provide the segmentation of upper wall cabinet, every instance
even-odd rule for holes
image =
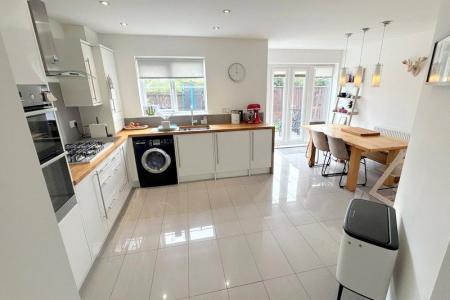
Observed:
[[[2,14],[0,20],[0,30],[5,46],[16,84],[47,84],[46,77],[33,27],[32,21],[28,5],[26,0],[16,0],[14,1],[2,1]]]
[[[108,127],[112,131],[117,133],[122,129],[124,124],[123,121],[122,104],[120,95],[118,75],[113,50],[101,45],[94,48],[94,55],[98,68],[97,72],[103,101],[103,105],[105,112],[108,116],[104,118],[107,121]]]
[[[75,39],[56,39],[55,42],[60,59],[61,69],[79,71],[79,70],[87,72],[85,77],[60,77],[59,79],[64,99],[65,105],[69,107],[92,106],[102,105],[102,101],[93,53],[93,46],[83,40]]]

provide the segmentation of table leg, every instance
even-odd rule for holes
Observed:
[[[388,153],[386,161],[386,167],[390,167],[388,166],[392,163],[399,153],[399,150],[392,150],[388,152]],[[395,184],[395,176],[390,175],[384,182],[384,185],[389,186],[391,186]]]
[[[313,167],[315,164],[316,149],[313,142],[311,136],[309,139],[307,151],[308,165],[309,167]]]
[[[354,192],[356,189],[359,174],[361,155],[362,155],[362,151],[352,146],[351,148],[351,152],[348,171],[346,187],[349,191]]]

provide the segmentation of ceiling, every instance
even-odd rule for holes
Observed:
[[[49,15],[62,22],[76,24],[83,24],[100,33],[142,34],[159,35],[251,38],[269,39],[269,48],[304,49],[342,49],[345,45],[344,32],[357,32],[359,36],[361,27],[372,27],[367,36],[368,40],[380,40],[381,21],[394,20],[387,32],[387,38],[431,29],[434,25],[439,0],[420,1],[416,0],[280,0],[194,0],[187,1],[179,0],[109,0],[110,6],[103,6],[96,0],[45,0]],[[224,14],[222,9],[231,9],[231,14]],[[129,25],[123,28],[119,22],[125,22]],[[220,26],[220,30],[214,30],[213,26]]]

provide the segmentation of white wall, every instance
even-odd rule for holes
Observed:
[[[334,50],[294,49],[269,49],[268,56],[268,60],[269,64],[339,64],[341,63],[343,51],[341,50]]]
[[[260,103],[264,108],[266,101],[267,56],[268,46],[267,40],[243,39],[202,38],[180,37],[170,37],[135,35],[101,34],[100,39],[101,43],[113,49],[118,69],[121,94],[125,117],[134,117],[142,115],[140,103],[134,56],[170,56],[205,57],[208,107],[208,113],[223,113],[223,108],[242,109],[249,103]],[[243,82],[235,83],[228,78],[228,66],[235,62],[241,62],[246,67],[246,77]]]
[[[6,55],[2,38],[0,37],[0,78],[2,113],[0,120],[0,134],[3,140],[0,150],[0,164],[2,168],[0,175],[0,239],[1,243],[0,258],[0,299],[13,299],[18,300],[39,299],[58,300],[62,299],[73,300],[80,299],[70,268],[46,186],[19,98],[12,74]]]
[[[422,88],[407,155],[395,204],[399,216],[400,238],[400,249],[394,274],[391,292],[391,299],[403,300],[430,299],[435,288],[441,292],[445,290],[439,284],[447,284],[437,276],[448,276],[448,272],[440,272],[445,255],[448,250],[450,238],[450,122],[450,86],[445,87],[431,86],[422,84]],[[439,40],[450,33],[450,19],[448,15],[450,8],[450,1],[443,0],[433,40]],[[431,55],[432,48],[430,44],[427,51],[421,54]],[[443,296],[434,299],[450,299],[450,294]]]
[[[406,66],[402,64],[402,60],[422,56],[428,56],[432,41],[433,29],[419,33],[385,40],[381,61],[383,65],[381,86],[377,88],[371,87],[371,77],[378,58],[380,43],[374,42],[367,44],[364,48],[362,64],[366,69],[365,81],[362,90],[362,99],[358,101],[359,115],[354,117],[352,124],[370,128],[381,126],[411,132],[421,90],[427,71],[423,70],[416,78],[406,71]],[[362,34],[358,34],[350,38],[350,46],[347,58],[347,67],[356,67],[359,63]],[[382,27],[369,30],[368,35],[381,36]],[[395,23],[390,26],[394,27]]]

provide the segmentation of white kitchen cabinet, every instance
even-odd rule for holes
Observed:
[[[15,1],[2,1],[2,14],[0,20],[0,32],[3,39],[4,43],[16,84],[47,84],[46,76],[33,26],[29,8],[26,0],[17,0]]]
[[[250,138],[249,131],[231,131],[229,132],[222,132],[216,133],[216,172],[219,177],[225,176],[242,175],[246,175],[242,172],[249,170],[250,158]]]
[[[124,149],[127,146],[124,144],[114,151],[95,171],[98,175],[101,200],[105,208],[105,212],[108,225],[108,230],[112,227],[124,204],[131,189],[128,178],[126,164]]]
[[[87,239],[92,257],[95,259],[100,251],[107,235],[107,221],[105,209],[103,205],[99,189],[98,178],[96,172],[92,172],[85,178],[75,186],[75,192],[80,208]]]
[[[175,138],[176,153],[177,159],[177,171],[180,181],[200,179],[213,178],[215,170],[214,155],[215,151],[214,142],[214,135],[211,133],[197,133],[191,134],[176,135]]]
[[[73,274],[77,287],[80,288],[92,264],[92,258],[89,249],[78,204],[77,203],[70,211],[59,223],[59,227],[62,238],[68,258]]]
[[[97,75],[96,66],[94,61],[93,46],[83,40],[75,39],[55,39],[55,43],[60,59],[61,69],[71,71],[79,71],[86,72],[87,76],[83,77],[59,77],[60,84],[64,100],[65,106],[70,107],[97,106],[102,104],[102,100]]]
[[[262,130],[253,130],[249,131],[250,137],[251,146],[250,153],[250,170],[264,169],[271,168],[272,164],[273,146],[273,131],[270,129],[266,129]]]

